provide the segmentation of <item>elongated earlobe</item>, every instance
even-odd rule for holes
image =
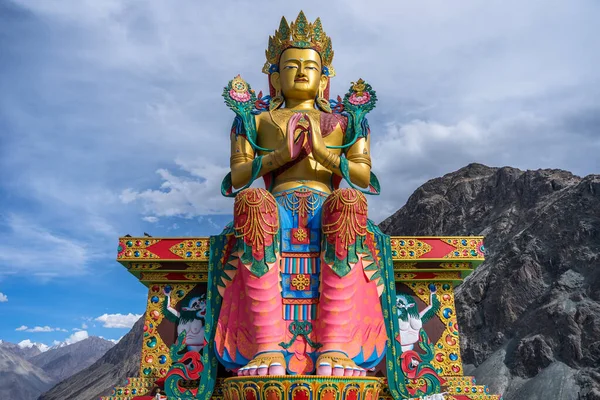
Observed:
[[[284,98],[281,94],[280,76],[278,72],[272,72],[270,79],[271,83],[275,90],[275,96],[271,98],[269,105],[269,110],[272,111],[281,107],[284,102]]]
[[[329,100],[324,97],[325,88],[327,87],[327,79],[328,78],[324,77],[325,79],[322,78],[321,84],[319,88],[318,96],[316,100],[317,106],[319,108],[323,111],[328,113],[332,112]]]

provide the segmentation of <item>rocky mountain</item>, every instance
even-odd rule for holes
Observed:
[[[5,342],[0,343],[0,399],[23,400],[30,400],[37,399],[39,395],[52,387],[58,382],[89,366],[115,345],[111,342],[97,337],[91,337],[72,344],[65,343],[51,348],[26,341],[16,344]],[[40,351],[40,346],[44,351]]]
[[[59,382],[88,367],[94,363],[110,349],[114,346],[114,343],[98,337],[91,337],[68,345],[55,347],[45,352],[30,358],[29,361],[43,370],[54,379],[54,382]]]
[[[114,386],[124,383],[126,378],[138,376],[141,357],[144,318],[142,317],[133,327],[131,331],[92,365],[59,383],[50,390],[39,397],[39,400],[96,400],[101,396],[110,394]]]
[[[514,168],[492,168],[477,164],[472,164],[457,171],[429,181],[416,190],[404,207],[379,225],[386,234],[394,235],[485,235],[486,261],[458,288],[456,298],[464,363],[471,364],[467,371],[496,393],[503,393],[505,400],[569,399],[600,400],[600,175],[590,175],[582,178],[561,170],[522,171]]]
[[[5,346],[0,346],[0,399],[23,400],[35,400],[40,393],[50,388],[55,381],[42,370],[12,351],[5,348]]]

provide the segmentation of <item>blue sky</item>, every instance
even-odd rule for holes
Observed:
[[[123,234],[165,236],[207,235],[217,233],[230,218],[232,202],[220,196],[219,186],[228,164],[228,132],[233,117],[220,98],[222,87],[239,72],[256,89],[266,89],[266,78],[261,72],[268,37],[278,25],[281,14],[293,20],[299,11],[297,3],[233,1],[217,6],[216,2],[105,0],[5,0],[0,3],[0,299],[0,339],[13,342],[28,340],[49,344],[66,339],[78,330],[116,340],[145,308],[145,288],[115,261],[117,238]],[[326,32],[332,37],[335,52],[333,92],[343,94],[351,82],[361,77],[372,84],[381,100],[370,118],[373,138],[373,164],[383,186],[383,196],[370,200],[371,217],[378,222],[398,209],[421,183],[473,162],[526,169],[563,168],[582,176],[600,171],[600,44],[595,23],[600,16],[598,1],[394,1],[368,2],[358,1],[302,2],[307,18],[321,17]]]

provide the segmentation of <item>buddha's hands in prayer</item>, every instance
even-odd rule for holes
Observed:
[[[303,113],[295,113],[290,119],[288,123],[287,139],[292,159],[297,158],[303,148],[308,140],[308,146],[309,152],[311,147],[310,138],[303,129],[296,135],[297,126],[301,119],[308,119],[307,115]]]
[[[282,144],[282,146],[275,150],[273,153],[277,163],[281,166],[286,164],[296,158],[303,143],[294,136],[298,122],[299,122],[303,115],[300,113],[294,113],[290,118],[287,125],[286,140]],[[298,142],[300,142],[298,146]]]
[[[311,119],[307,115],[307,119],[309,120],[309,141],[311,145],[311,149],[314,157],[317,162],[323,164],[329,154],[329,150],[327,148],[323,138],[319,123]]]

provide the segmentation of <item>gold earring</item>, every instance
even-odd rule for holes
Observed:
[[[331,113],[332,111],[329,101],[327,99],[323,97],[324,90],[323,89],[319,89],[319,91],[317,99],[317,106],[322,110],[327,113]]]
[[[269,107],[269,111],[272,111],[278,109],[283,104],[284,100],[283,96],[281,96],[281,90],[280,88],[276,88],[276,95],[270,99]]]

